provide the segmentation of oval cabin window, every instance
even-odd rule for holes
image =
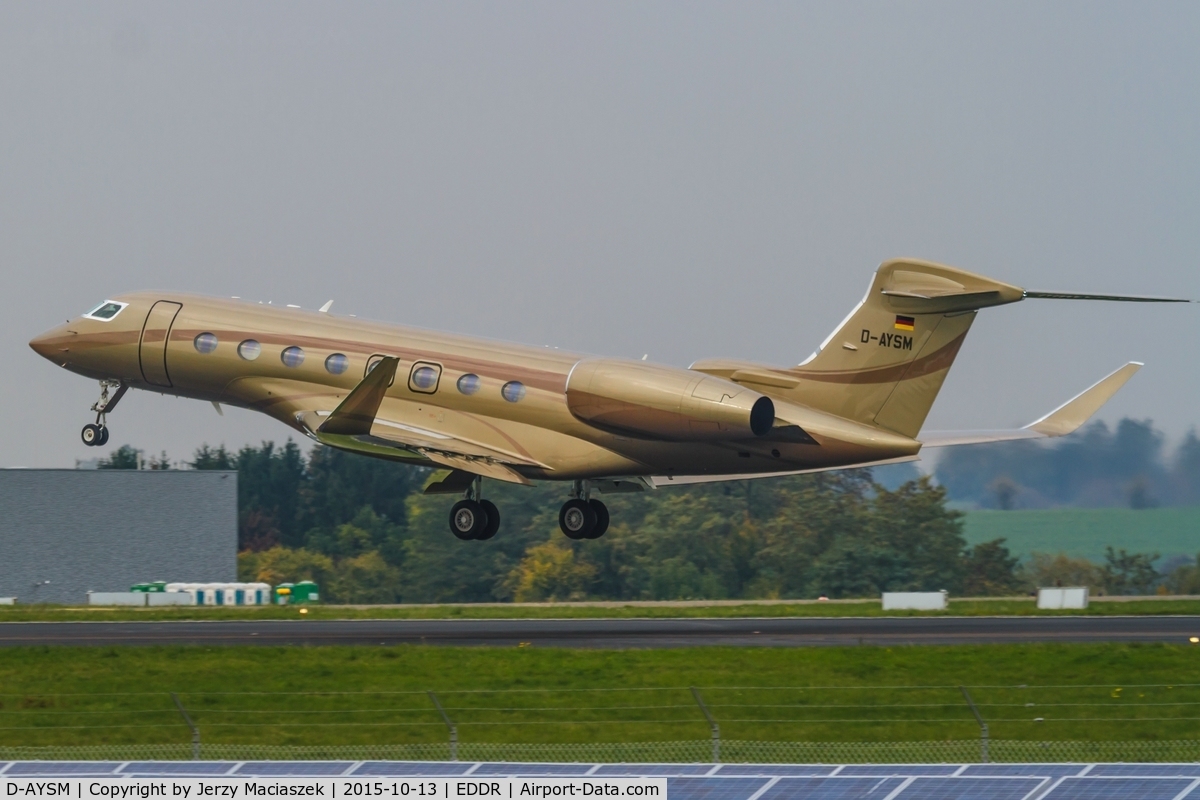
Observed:
[[[295,368],[301,366],[304,361],[305,356],[304,352],[301,348],[294,346],[283,349],[281,356],[281,360],[284,365],[290,368]]]
[[[196,336],[194,340],[194,346],[197,351],[202,354],[210,354],[216,350],[218,343],[218,339],[212,332],[205,332]]]
[[[349,364],[349,360],[346,355],[339,353],[333,353],[325,359],[325,368],[330,374],[339,375],[347,371]]]
[[[502,395],[506,401],[513,403],[519,402],[525,396],[526,390],[525,386],[521,382],[515,381],[511,381],[504,384],[502,388]]]
[[[261,346],[258,341],[251,339],[247,339],[240,343],[237,350],[240,357],[248,361],[252,361],[258,358],[261,353]]]
[[[480,388],[481,382],[479,376],[472,374],[465,374],[458,379],[456,386],[461,394],[468,395],[474,395]]]
[[[409,385],[411,390],[415,392],[428,393],[436,392],[440,378],[440,366],[425,363],[417,362],[410,373]]]

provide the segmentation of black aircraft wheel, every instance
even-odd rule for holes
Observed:
[[[490,500],[479,500],[479,504],[483,509],[487,517],[487,524],[481,533],[476,538],[480,540],[487,540],[492,538],[498,531],[500,524],[500,514],[497,507]]]
[[[84,444],[88,446],[96,446],[100,443],[101,433],[102,429],[97,425],[88,423],[84,426],[81,433],[81,438]]]
[[[599,539],[607,530],[609,525],[610,517],[607,507],[600,501],[596,499],[589,499],[588,504],[596,516],[596,524],[590,533],[586,538],[591,539]]]
[[[487,515],[480,503],[472,500],[461,500],[452,507],[449,518],[451,531],[458,538],[462,540],[470,540],[479,538],[481,533],[486,529],[488,522]]]
[[[580,499],[572,499],[564,503],[560,511],[559,520],[561,530],[570,539],[577,540],[586,538],[596,526],[597,520],[596,513],[588,503]]]
[[[103,446],[107,444],[109,440],[109,432],[106,426],[100,426],[100,435],[98,440],[95,444],[98,446]]]

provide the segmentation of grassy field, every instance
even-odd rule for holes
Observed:
[[[446,729],[426,692],[435,691],[466,742],[663,741],[706,738],[709,731],[688,687],[696,686],[718,720],[724,738],[772,741],[926,741],[978,737],[978,729],[958,687],[966,684],[997,739],[1162,740],[1195,738],[1200,720],[1200,646],[1099,644],[1095,645],[998,645],[946,647],[738,648],[608,651],[521,648],[343,647],[301,648],[11,648],[0,651],[0,746],[30,746],[186,742],[190,736],[169,695],[173,691],[196,720],[205,742],[292,745],[402,744],[446,741]]]
[[[1106,615],[1200,614],[1200,599],[1171,597],[1119,600],[1093,598],[1085,610],[1038,610],[1033,597],[950,601],[946,611],[883,611],[879,600],[829,601],[764,601],[619,603],[465,604],[457,605],[339,606],[335,605],[242,607],[162,607],[158,608],[76,607],[46,605],[0,606],[0,622],[69,621],[265,619],[407,619],[570,618],[857,617],[865,616]]]
[[[1157,552],[1166,557],[1182,554],[1194,557],[1200,550],[1200,506],[1138,510],[1125,508],[1087,509],[1070,508],[1064,509],[1004,511],[972,511],[967,513],[965,535],[971,544],[1004,537],[1013,553],[1025,556],[1034,551],[1054,553],[1061,552],[1103,563],[1106,545],[1132,552]]]

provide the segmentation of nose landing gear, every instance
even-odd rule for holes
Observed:
[[[449,520],[451,531],[459,540],[488,540],[495,536],[500,526],[500,514],[497,507],[491,501],[480,498],[481,486],[481,478],[476,476],[466,493],[466,497],[454,505],[451,510]]]
[[[100,380],[101,396],[91,408],[96,414],[96,422],[85,425],[81,432],[81,439],[86,446],[102,446],[108,443],[109,433],[106,423],[107,414],[115,407],[127,390],[129,386],[118,381]],[[116,388],[116,392],[110,397],[109,393],[111,388]]]
[[[561,506],[559,517],[560,530],[571,540],[597,539],[607,531],[610,519],[606,506],[599,500],[589,498],[590,489],[585,481],[576,480],[573,485],[572,493],[573,497]]]

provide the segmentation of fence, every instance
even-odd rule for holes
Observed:
[[[201,744],[198,759],[190,743],[170,744],[125,744],[39,747],[0,746],[0,762],[21,760],[70,761],[212,760],[228,761],[297,760],[369,761],[374,760],[426,761],[451,761],[449,744],[291,746],[242,744]],[[854,763],[975,763],[980,753],[978,740],[871,742],[790,742],[727,740],[721,743],[722,760],[727,763],[849,764]],[[463,743],[458,749],[459,761],[624,763],[708,763],[711,752],[710,739],[683,741],[608,743]],[[1200,740],[1144,741],[1057,741],[993,740],[989,743],[992,763],[1200,762]]]
[[[740,686],[425,691],[116,693],[0,695],[0,759],[369,759],[495,761],[856,763],[1023,761],[1200,761],[1200,743],[1193,738],[1200,718],[1200,684],[1146,684],[1122,687],[1093,685],[943,686]]]

